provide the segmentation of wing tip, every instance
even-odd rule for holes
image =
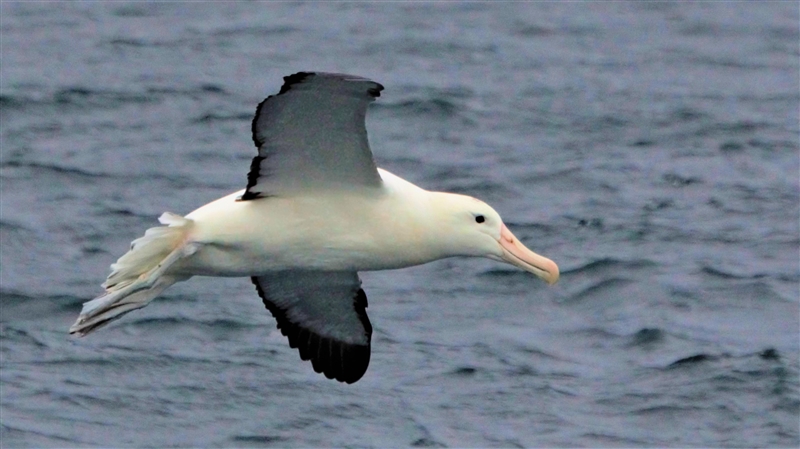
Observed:
[[[369,366],[371,355],[371,339],[373,328],[366,313],[367,299],[365,292],[359,287],[353,299],[353,305],[366,334],[366,344],[349,343],[325,337],[291,322],[287,317],[285,311],[269,300],[257,277],[250,278],[264,304],[276,320],[277,327],[288,340],[290,348],[298,349],[301,360],[310,361],[315,372],[323,374],[326,378],[336,380],[343,383],[352,384],[360,380],[366,372]]]
[[[380,92],[385,89],[383,85],[368,78],[359,76],[341,73],[323,72],[310,72],[302,71],[283,77],[284,82],[278,94],[279,95],[283,94],[289,91],[293,85],[299,84],[316,77],[336,80],[356,82],[367,82],[375,85],[367,89],[367,93],[374,98],[380,97]]]
[[[302,82],[309,77],[314,76],[316,72],[304,72],[302,71],[283,77],[284,83],[281,88],[278,94],[279,95],[283,94],[290,90],[293,85],[298,84]]]
[[[256,147],[260,147],[264,142],[258,138],[257,133],[258,121],[265,103],[275,96],[284,94],[291,90],[292,86],[302,83],[310,78],[317,77],[336,79],[347,81],[369,82],[374,86],[367,88],[366,92],[374,99],[380,97],[380,92],[384,90],[383,85],[367,78],[348,74],[321,72],[310,72],[302,71],[283,77],[284,83],[277,94],[268,96],[258,104],[251,126],[252,139]]]

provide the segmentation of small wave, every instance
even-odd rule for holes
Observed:
[[[287,439],[283,437],[274,435],[237,435],[230,438],[233,442],[246,444],[247,446],[251,446],[255,444],[272,445],[283,442],[287,441]]]
[[[284,36],[301,31],[299,29],[289,25],[267,26],[245,26],[233,28],[225,28],[217,30],[212,33],[213,36],[222,37],[233,37],[237,36],[254,37],[271,37]]]
[[[240,113],[222,114],[214,112],[209,112],[191,120],[194,123],[206,123],[222,121],[249,121],[253,119],[253,113]]]
[[[138,213],[128,208],[108,207],[110,208],[105,208],[98,214],[101,216],[120,216],[129,217],[148,218],[148,219],[152,218],[152,214]]]
[[[237,330],[256,327],[256,325],[224,318],[208,320],[198,320],[182,316],[176,317],[151,317],[129,320],[125,325],[145,329],[155,329],[160,330],[166,327],[188,325],[194,327],[202,327],[211,330],[224,331]]]
[[[497,54],[500,47],[496,42],[472,42],[467,39],[429,39],[422,37],[406,37],[398,39],[370,40],[373,42],[362,47],[362,56],[367,57],[382,54],[392,54],[396,58],[402,58],[407,56],[439,59],[444,55],[448,55],[449,60],[474,60],[483,56],[489,56]]]
[[[512,26],[512,34],[523,37],[534,37],[534,38],[550,36],[556,34],[557,30],[555,28],[541,25],[518,22]]]
[[[653,198],[645,203],[642,207],[642,210],[647,213],[668,209],[674,207],[675,203],[673,199],[669,198]]]
[[[589,327],[565,332],[572,337],[579,337],[591,341],[617,340],[623,337],[606,329],[597,327]]]
[[[622,289],[626,286],[636,283],[633,280],[616,277],[610,277],[597,282],[570,296],[566,301],[570,303],[580,302],[594,298],[599,295],[606,296],[618,296],[622,295],[621,289]]]
[[[166,48],[177,47],[184,47],[191,44],[193,41],[188,38],[156,39],[152,38],[148,39],[125,37],[115,37],[98,44],[110,47],[112,51],[116,51],[123,50],[125,46],[132,49],[143,48],[155,48],[162,47]]]
[[[508,190],[503,184],[490,181],[479,178],[474,178],[470,177],[468,178],[454,179],[447,182],[441,182],[442,191],[443,190],[453,193],[473,196],[486,199],[488,201],[490,201],[498,196],[508,192]],[[445,178],[439,178],[440,180]]]
[[[69,295],[33,295],[27,294],[14,290],[3,288],[0,291],[0,296],[3,302],[3,313],[0,317],[0,322],[13,322],[16,320],[27,320],[36,317],[46,316],[52,314],[75,311],[73,310],[85,301],[85,298]]]
[[[591,443],[585,444],[586,447],[601,447],[605,446],[610,447],[645,447],[652,446],[653,444],[652,440],[634,439],[634,438],[595,432],[587,432],[580,435]],[[580,446],[578,443],[573,446]]]
[[[34,100],[28,97],[22,95],[18,95],[0,94],[0,110],[7,112],[11,110],[19,110],[23,109],[25,105],[32,103]]]
[[[527,278],[531,275],[524,271],[516,269],[493,268],[484,271],[478,274],[477,277],[498,278]]]
[[[405,116],[417,116],[421,115],[442,118],[451,118],[456,116],[461,109],[459,105],[445,98],[430,98],[426,99],[416,98],[394,103],[390,103],[386,102],[375,105],[375,109],[380,110],[380,109],[389,110]]]
[[[669,121],[662,124],[670,124],[674,122],[695,122],[702,119],[710,118],[709,114],[698,109],[686,106],[682,106],[673,110],[669,116]]]
[[[104,89],[97,89],[84,86],[74,86],[61,88],[50,94],[39,97],[35,97],[18,93],[0,95],[0,108],[4,111],[26,111],[39,108],[56,108],[60,115],[65,108],[81,110],[94,109],[112,109],[131,104],[157,103],[163,101],[164,97],[173,96],[206,97],[210,94],[227,94],[224,88],[215,84],[204,83],[185,89],[178,89],[162,87],[149,87],[141,91],[135,91]]]
[[[658,142],[652,139],[640,138],[641,139],[637,139],[630,143],[630,146],[639,147],[651,147],[656,145],[657,143]]]
[[[618,115],[605,114],[600,116],[592,117],[589,121],[590,129],[595,130],[606,130],[609,128],[622,128],[629,125],[630,121]]]
[[[132,92],[109,90],[99,90],[83,87],[71,87],[58,90],[52,97],[52,101],[58,105],[65,106],[73,106],[81,108],[98,107],[113,107],[122,104],[155,102],[159,100],[153,96],[146,94]]]
[[[64,167],[56,165],[39,162],[28,161],[26,162],[15,160],[10,160],[0,164],[0,167],[17,168],[29,168],[38,171],[49,172],[57,174],[75,176],[94,179],[99,178],[110,177],[107,175],[94,173],[72,167]]]
[[[655,405],[637,409],[631,411],[632,414],[637,415],[649,415],[653,414],[660,415],[679,415],[695,411],[703,411],[702,407],[694,406],[668,405]]]
[[[191,96],[204,95],[210,93],[227,95],[228,93],[223,87],[216,84],[207,83],[203,83],[193,88],[182,89],[167,87],[147,87],[146,92],[150,94],[160,94],[184,96]]]
[[[725,36],[730,37],[750,34],[752,31],[749,27],[739,26],[715,22],[703,21],[692,21],[680,27],[676,30],[681,34],[692,37],[701,36],[721,37]]]
[[[444,448],[448,447],[447,445],[439,442],[430,438],[423,437],[413,441],[410,445],[411,447],[430,448]]]
[[[551,168],[546,169],[547,171],[541,169],[533,168],[526,170],[526,174],[519,179],[526,184],[538,184],[536,183],[546,184],[552,181],[555,181],[567,179],[574,179],[574,177],[579,177],[584,173],[584,169],[582,167],[574,166],[561,169],[554,170]]]
[[[768,347],[760,351],[738,355],[734,355],[726,353],[717,354],[699,353],[681,358],[670,363],[666,367],[666,369],[673,369],[686,366],[691,366],[723,360],[733,361],[733,365],[725,365],[731,374],[742,375],[749,375],[757,377],[765,375],[774,375],[781,376],[786,373],[780,370],[776,372],[773,368],[780,365],[783,361],[781,355],[778,350],[772,347]],[[737,381],[742,379],[736,377]],[[753,362],[757,362],[754,366]]]
[[[632,347],[642,347],[649,348],[663,342],[665,339],[665,333],[663,330],[656,328],[642,328],[634,334],[630,336],[627,346]]]
[[[517,377],[532,376],[539,376],[540,372],[531,366],[527,364],[523,364],[514,367],[506,372],[511,376]]]
[[[662,176],[662,180],[668,184],[673,187],[683,187],[695,184],[702,184],[702,179],[697,177],[687,176],[683,176],[678,174],[672,173],[667,173]]]
[[[109,44],[113,46],[142,47],[146,47],[151,45],[150,44],[140,39],[130,38],[115,38],[108,41],[108,45]]]
[[[768,140],[757,138],[747,140],[747,144],[751,147],[769,152],[778,151],[782,151],[797,152],[800,147],[797,142],[777,139]]]
[[[643,259],[624,260],[612,258],[602,258],[593,260],[581,266],[562,271],[561,274],[593,274],[610,271],[616,272],[622,270],[635,270],[647,268],[651,268],[657,265],[654,261]]]
[[[113,9],[112,14],[119,17],[155,17],[164,12],[159,9],[158,4],[150,3],[133,3],[129,4],[125,4]]]
[[[748,135],[758,131],[770,128],[771,124],[764,122],[755,122],[746,120],[729,123],[710,123],[700,127],[696,128],[692,134],[699,137],[703,137],[721,134],[726,136],[735,135]]]
[[[520,240],[526,240],[542,234],[558,234],[564,229],[556,224],[521,222],[509,221],[505,223],[514,233]]]
[[[515,346],[513,348],[526,354],[526,359],[533,357],[537,358],[541,358],[553,361],[569,361],[555,354],[546,351],[540,348],[535,346],[531,346],[531,342],[526,342],[513,345]]]
[[[768,348],[758,353],[759,357],[765,360],[780,360],[780,356],[776,348]]]
[[[701,269],[702,273],[725,279],[759,279],[767,277],[767,275],[762,273],[750,274],[738,274],[723,270],[712,266],[704,265]]]
[[[49,345],[29,332],[23,329],[20,329],[8,326],[3,326],[0,334],[7,345],[12,342],[15,346],[20,345],[24,345],[33,346],[37,348],[44,349],[49,347]],[[7,296],[3,295],[4,300],[5,302]]]
[[[33,430],[12,426],[7,423],[0,424],[0,432],[3,436],[4,446],[13,447],[35,447],[39,444],[33,442],[39,440],[42,447],[51,446],[57,447],[61,446],[66,447],[79,446],[85,444],[82,441],[61,436],[54,433]]]
[[[31,161],[10,160],[0,163],[0,168],[30,169],[32,172],[29,177],[41,178],[42,182],[46,181],[48,176],[64,176],[69,177],[71,181],[81,181],[87,183],[96,183],[100,180],[112,180],[117,183],[126,180],[132,180],[137,181],[143,177],[155,181],[163,181],[175,188],[197,188],[197,182],[190,177],[171,173],[118,173],[114,174],[90,171],[74,167],[66,167],[50,163]],[[206,185],[212,187],[216,186]]]
[[[16,233],[31,233],[35,231],[27,227],[20,223],[8,221],[9,220],[0,219],[0,231]]]
[[[450,371],[450,374],[457,376],[473,376],[478,372],[478,368],[470,366],[462,366],[454,369]]]
[[[604,224],[603,219],[598,217],[594,217],[589,219],[583,218],[579,219],[577,223],[579,227],[588,227],[598,229],[604,229]]]
[[[687,58],[689,62],[698,65],[706,65],[714,67],[718,67],[732,69],[766,69],[774,66],[769,63],[749,62],[743,62],[746,60],[720,56],[693,56]]]
[[[469,110],[465,103],[474,97],[475,93],[470,89],[456,87],[450,88],[426,88],[410,87],[407,92],[407,98],[397,101],[385,101],[377,103],[372,107],[379,111],[383,110],[392,111],[404,116],[420,116],[442,118],[453,118],[459,116],[466,119],[463,114]]]
[[[687,365],[693,365],[712,360],[715,360],[719,357],[701,353],[679,359],[673,362],[668,365],[669,368],[677,367]]]

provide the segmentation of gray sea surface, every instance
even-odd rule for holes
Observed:
[[[800,79],[800,5],[796,2],[391,2],[1,2],[0,9],[0,447],[288,447],[329,446],[370,447],[798,447],[800,443]],[[522,242],[559,263],[563,278],[553,288],[514,268],[482,259],[449,259],[414,268],[362,274],[374,330],[371,366],[360,382],[345,386],[315,373],[282,336],[248,279],[195,278],[170,288],[156,302],[83,339],[66,334],[84,302],[99,294],[110,264],[165,211],[183,214],[244,186],[254,149],[249,128],[257,103],[280,88],[282,77],[301,70],[343,72],[371,78],[387,86],[367,117],[370,140],[379,165],[423,187],[472,195],[491,203]]]

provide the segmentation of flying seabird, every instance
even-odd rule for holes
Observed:
[[[133,310],[144,307],[170,285],[197,276],[250,277],[263,303],[276,319],[278,327],[304,360],[310,360],[316,372],[348,384],[361,379],[369,364],[372,327],[366,313],[367,299],[357,272],[407,267],[453,256],[488,257],[523,269],[552,284],[560,278],[556,263],[529,250],[507,228],[496,211],[482,201],[464,195],[427,191],[376,166],[368,143],[365,121],[367,106],[379,96],[384,86],[368,79],[342,74],[301,72],[285,77],[280,92],[259,103],[252,125],[252,136],[258,151],[251,164],[245,189],[211,202],[183,217],[167,212],[158,219],[163,226],[148,229],[112,267],[101,296],[87,302],[69,332],[81,337]]]

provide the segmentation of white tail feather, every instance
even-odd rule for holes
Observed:
[[[159,218],[159,222],[169,226],[154,227],[147,230],[144,235],[131,243],[131,249],[111,265],[112,272],[102,286],[108,291],[119,289],[134,281],[143,273],[149,270],[164,258],[182,242],[187,228],[192,221],[169,212],[165,212]]]
[[[83,304],[82,312],[70,329],[70,333],[82,336],[131,311],[145,306],[170,285],[189,278],[185,276],[165,275],[168,269],[179,260],[194,253],[197,249],[196,245],[187,243],[186,238],[193,222],[189,219],[167,212],[158,217],[160,222],[167,225],[148,229],[144,236],[133,241],[129,252],[121,257],[111,266],[112,272],[102,285],[107,290],[100,296]]]

